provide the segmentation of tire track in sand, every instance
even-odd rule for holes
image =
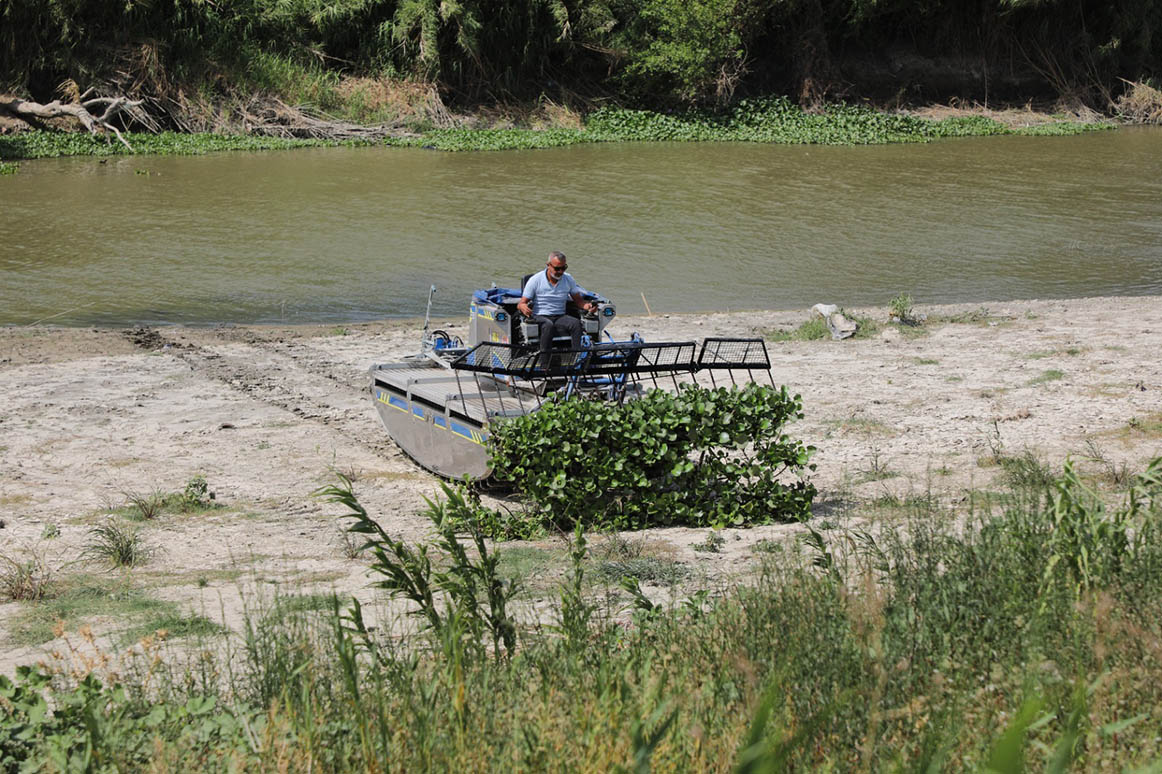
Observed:
[[[366,379],[358,379],[348,364],[323,357],[316,351],[282,339],[267,339],[251,334],[238,335],[230,329],[210,333],[219,341],[207,344],[194,343],[148,326],[126,330],[124,335],[138,348],[148,351],[162,351],[187,363],[198,376],[219,382],[248,397],[287,411],[299,419],[322,425],[361,445],[385,460],[407,459],[383,429],[370,404]]]

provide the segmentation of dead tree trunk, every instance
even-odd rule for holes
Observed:
[[[99,130],[110,131],[129,151],[133,150],[118,128],[110,121],[123,112],[133,114],[142,103],[142,100],[131,100],[123,96],[115,97],[91,96],[92,88],[83,94],[75,101],[66,103],[56,100],[46,104],[32,102],[18,98],[0,99],[0,108],[15,116],[26,120],[30,118],[37,121],[63,117],[73,117],[91,134],[96,134]]]
[[[824,14],[820,0],[801,0],[794,5],[795,20],[793,26],[794,42],[793,55],[793,67],[798,93],[798,101],[802,107],[816,108],[824,103],[828,94],[839,81],[833,64],[823,22]]]

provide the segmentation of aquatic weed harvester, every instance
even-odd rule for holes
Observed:
[[[437,287],[430,288],[420,351],[398,362],[372,365],[370,390],[380,419],[397,445],[423,467],[446,478],[485,479],[493,471],[488,446],[491,426],[506,419],[536,411],[552,400],[585,399],[621,402],[641,396],[647,387],[678,387],[681,382],[695,382],[704,373],[716,387],[719,376],[737,384],[736,372],[745,371],[752,382],[756,372],[765,373],[773,386],[768,352],[762,338],[707,338],[702,341],[644,342],[635,331],[628,340],[616,341],[606,329],[616,316],[615,305],[600,295],[582,290],[583,298],[596,304],[595,312],[583,315],[572,303],[566,311],[581,319],[584,329],[581,348],[573,350],[570,338],[554,339],[551,359],[546,363],[539,357],[539,327],[517,313],[521,290],[496,287],[475,291],[469,306],[468,343],[430,326],[431,302]]]

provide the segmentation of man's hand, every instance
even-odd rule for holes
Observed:
[[[527,300],[523,296],[519,302],[518,301],[517,308],[518,312],[522,315],[530,318],[533,316]]]

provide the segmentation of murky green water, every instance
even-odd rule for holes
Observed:
[[[345,321],[422,314],[428,284],[439,285],[437,312],[463,314],[472,288],[516,284],[521,274],[540,268],[549,249],[563,249],[579,282],[612,298],[623,312],[643,311],[643,292],[653,311],[804,307],[820,301],[845,305],[880,304],[904,290],[921,303],[1162,293],[1162,129],[1131,129],[1062,138],[980,138],[919,145],[841,148],[710,144],[632,144],[473,154],[370,148],[172,157],[24,161],[18,175],[0,177],[0,324],[82,324]]]

